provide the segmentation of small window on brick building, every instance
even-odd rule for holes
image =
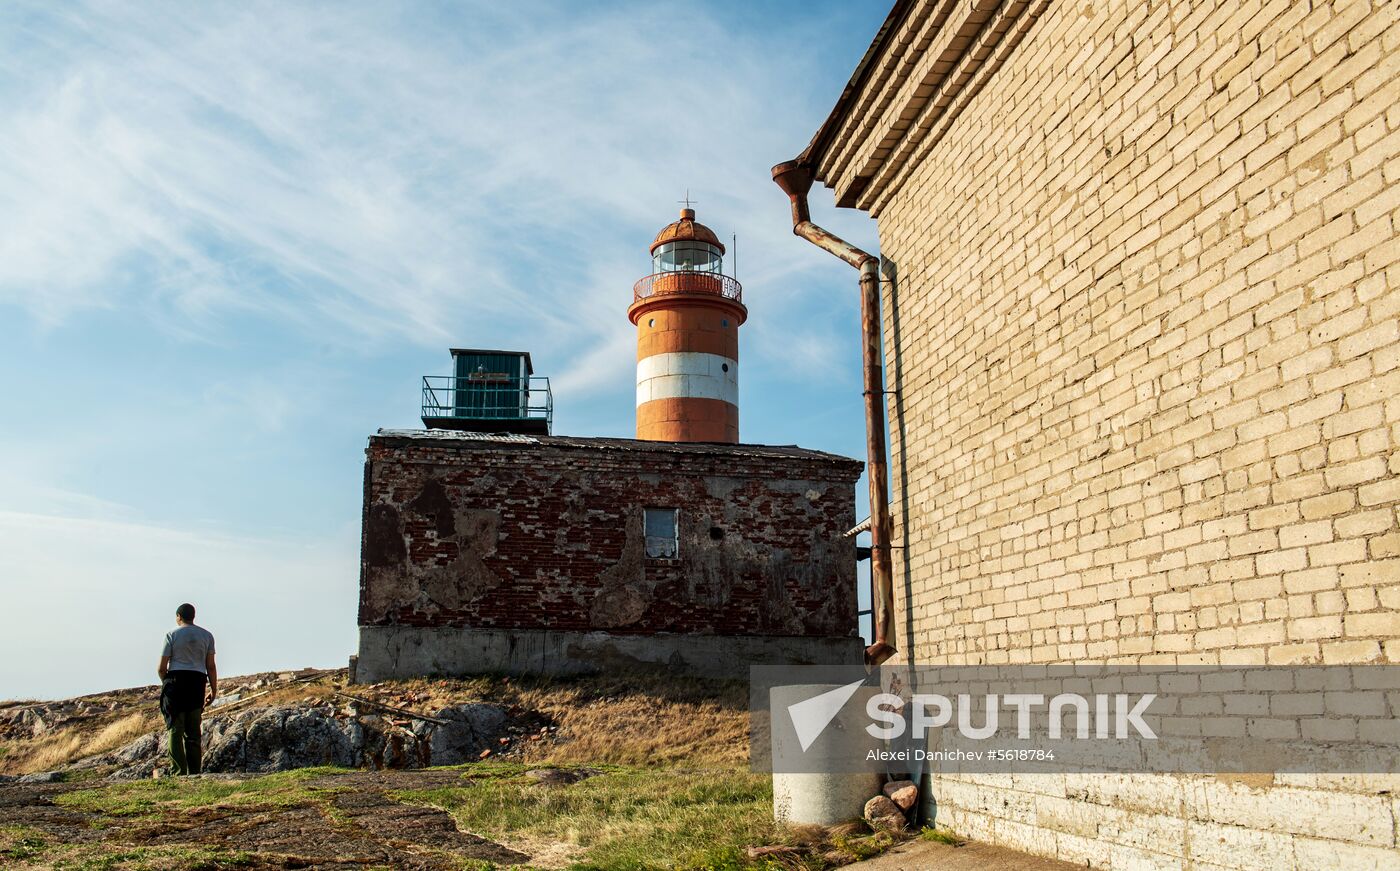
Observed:
[[[678,508],[645,508],[644,516],[645,549],[648,558],[675,559],[678,555]]]

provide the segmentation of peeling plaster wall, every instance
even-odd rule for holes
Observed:
[[[625,440],[544,439],[522,442],[379,435],[371,438],[367,458],[359,624],[363,627],[397,626],[645,634],[851,638],[857,634],[854,541],[840,536],[854,524],[854,485],[863,464],[818,452],[748,446],[680,446]],[[645,556],[642,515],[645,507],[679,508],[679,558],[654,560]]]

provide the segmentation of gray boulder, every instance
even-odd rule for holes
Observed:
[[[30,731],[32,737],[39,737],[51,729],[47,709],[30,708],[23,711],[18,719],[18,724]]]
[[[207,772],[268,772],[323,765],[396,769],[461,764],[478,760],[484,750],[497,748],[510,723],[506,708],[492,704],[476,703],[451,706],[436,712],[434,719],[446,721],[442,724],[419,720],[405,727],[406,718],[370,713],[346,717],[330,705],[257,708],[206,717],[203,724],[203,770]],[[116,767],[109,777],[115,779],[149,778],[155,769],[166,767],[167,737],[163,731],[142,736],[114,752],[85,761],[86,766],[104,765]]]
[[[253,710],[227,720],[214,720],[207,723],[204,768],[209,771],[238,771],[269,772],[321,765],[355,766],[358,755],[346,728],[329,710],[286,707]]]
[[[447,721],[443,725],[422,721],[417,722],[413,728],[414,733],[427,742],[430,749],[427,764],[435,766],[462,764],[478,760],[483,750],[498,747],[498,738],[504,733],[509,720],[506,709],[497,705],[482,703],[470,703],[443,708],[434,715],[435,719]]]
[[[168,739],[165,733],[151,733],[144,735],[112,754],[112,764],[129,765],[164,752]]]
[[[47,772],[40,772],[23,775],[18,778],[17,783],[34,784],[38,784],[58,782],[62,779],[62,773],[58,771],[49,771]]]

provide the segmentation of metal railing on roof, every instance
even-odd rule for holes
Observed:
[[[422,416],[425,420],[436,419],[498,421],[525,420],[542,420],[552,427],[552,395],[548,377],[507,378],[492,375],[484,377],[422,376]]]

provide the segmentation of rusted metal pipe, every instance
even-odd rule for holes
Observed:
[[[772,167],[773,179],[790,198],[794,233],[860,270],[863,375],[867,439],[867,469],[870,489],[872,606],[873,640],[864,653],[867,666],[875,667],[895,654],[893,580],[890,542],[892,525],[889,511],[885,412],[883,383],[878,258],[850,244],[811,222],[807,196],[814,179],[811,169],[794,160]]]

